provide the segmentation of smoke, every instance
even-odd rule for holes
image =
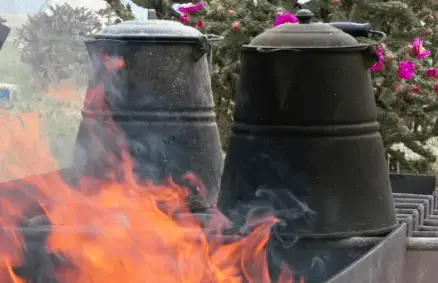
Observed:
[[[74,146],[81,117],[81,113],[86,86],[86,82],[77,80],[73,75],[79,70],[89,70],[91,64],[82,38],[76,45],[76,37],[63,31],[67,28],[59,28],[56,34],[37,31],[37,23],[29,26],[34,29],[35,34],[26,33],[20,34],[20,30],[29,22],[28,16],[32,16],[41,11],[46,11],[50,16],[49,5],[69,3],[72,7],[85,7],[95,10],[107,7],[105,1],[47,1],[43,0],[27,1],[10,0],[12,1],[0,1],[0,17],[5,20],[4,24],[11,28],[11,32],[5,44],[0,50],[0,88],[9,90],[11,98],[9,103],[0,103],[0,112],[15,115],[15,113],[37,111],[41,113],[39,117],[42,123],[46,125],[46,129],[41,138],[49,143],[51,151],[59,162],[59,166],[54,168],[33,168],[29,171],[29,175],[47,172],[61,168],[71,167]],[[42,47],[46,50],[41,54],[31,51],[29,58],[33,58],[34,66],[44,66],[43,61],[53,66],[59,64],[61,69],[47,74],[48,79],[55,77],[61,78],[50,83],[41,88],[39,73],[44,73],[47,69],[42,68],[37,72],[24,56],[26,45],[22,42],[15,42],[20,38],[29,37],[43,39],[49,39],[53,44],[47,43]],[[72,56],[68,56],[70,49],[82,50]],[[13,132],[4,132],[3,135],[9,135],[11,140],[15,139]],[[95,18],[100,20],[101,18],[95,14]],[[96,20],[91,23],[96,24]]]
[[[196,129],[182,127],[181,118],[175,120],[164,127],[156,121],[174,118],[164,110],[172,100],[176,105],[195,92],[208,92],[204,82],[194,81],[184,81],[185,77],[190,77],[192,65],[182,66],[176,71],[172,61],[163,61],[167,51],[157,49],[153,52],[133,52],[135,58],[129,63],[137,68],[135,73],[123,69],[108,76],[98,77],[105,67],[97,53],[91,53],[92,67],[96,77],[92,78],[88,86],[74,85],[75,89],[88,87],[91,92],[99,89],[98,82],[104,84],[104,89],[95,96],[90,95],[84,105],[92,104],[85,116],[79,128],[79,123],[82,119],[63,119],[66,107],[75,106],[74,111],[80,113],[82,101],[69,102],[67,106],[55,103],[44,95],[39,104],[33,100],[23,101],[32,95],[21,93],[18,97],[17,107],[42,108],[43,112],[53,114],[46,119],[51,119],[54,129],[50,138],[55,140],[60,151],[69,159],[73,155],[73,165],[81,172],[91,176],[100,177],[112,167],[123,176],[123,166],[120,143],[133,155],[134,176],[139,180],[146,179],[160,181],[171,175],[177,179],[191,171],[198,171],[201,180],[214,196],[218,189],[218,177],[208,178],[203,176],[221,175],[221,162],[209,165],[223,158],[215,156],[219,144],[208,144],[213,150],[205,149],[205,144],[211,141],[211,123]],[[229,233],[228,240],[233,241],[246,234],[270,217],[275,217],[279,221],[273,226],[269,254],[272,264],[277,267],[281,267],[285,261],[290,261],[298,274],[308,274],[313,272],[314,276],[327,277],[327,262],[333,260],[332,252],[310,253],[305,248],[307,243],[302,241],[314,219],[316,213],[287,188],[254,188],[255,194],[254,200],[240,204],[226,214],[228,218],[217,209],[208,205],[215,201],[209,196],[203,196],[203,187],[186,180],[196,198],[191,205],[207,231],[223,226]],[[122,112],[126,107],[156,105],[160,115],[150,111],[149,115],[115,115],[123,134],[111,127],[104,114],[98,119],[86,115],[94,111],[97,115],[105,113],[99,104],[103,99],[112,109]],[[164,74],[177,74],[177,77],[168,77],[159,73],[145,70],[143,66],[148,66],[152,70],[164,70]],[[169,50],[170,57],[184,58],[186,49],[175,55],[176,50]],[[158,87],[148,81],[145,77],[153,78],[162,82]],[[281,164],[273,164],[278,170],[279,177],[288,172],[280,172]],[[113,53],[123,53],[127,50],[115,49]],[[33,97],[38,95],[36,88],[31,90]],[[112,63],[118,63],[117,58],[111,56]],[[186,109],[182,109],[180,114],[182,118]],[[22,79],[18,83],[26,84],[26,80]],[[126,80],[129,76],[134,78],[133,81]],[[192,104],[198,98],[194,94]],[[59,107],[58,111],[52,111],[53,107]],[[74,154],[64,154],[74,150]],[[62,88],[59,84],[54,90]],[[104,99],[98,95],[105,95]]]
[[[305,231],[300,231],[298,227],[308,226],[313,220],[315,213],[307,205],[296,198],[294,194],[289,190],[285,188],[279,189],[260,188],[256,190],[255,200],[239,203],[238,206],[230,211],[230,218],[237,223],[244,223],[242,226],[242,232],[249,230],[253,227],[260,225],[259,221],[261,221],[267,217],[275,217],[280,221],[273,227],[273,235],[281,242],[284,247],[292,246],[300,237]],[[304,223],[304,225],[290,225],[297,222]]]

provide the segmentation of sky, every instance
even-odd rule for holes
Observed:
[[[25,14],[31,13],[35,13],[39,12],[44,3],[48,1],[53,4],[60,4],[69,3],[72,7],[79,6],[84,6],[91,9],[99,9],[105,7],[105,1],[101,0],[0,0],[0,13]],[[134,13],[138,19],[142,19],[146,13],[145,14],[145,9],[139,7],[134,4],[129,0],[125,0],[121,2],[127,3],[131,2],[132,7]]]

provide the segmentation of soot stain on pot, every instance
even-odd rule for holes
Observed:
[[[95,72],[91,85],[102,83],[105,90],[105,99],[109,107],[107,116],[112,119],[124,138],[124,142],[134,162],[135,172],[140,180],[150,180],[160,183],[170,176],[176,181],[187,173],[192,173],[200,179],[208,190],[206,199],[191,203],[191,208],[208,207],[214,205],[216,200],[222,171],[223,159],[218,130],[215,121],[213,98],[211,93],[210,74],[207,54],[209,50],[196,50],[201,42],[205,43],[205,36],[195,29],[176,22],[154,21],[143,22],[130,21],[114,26],[110,26],[95,36],[95,40],[86,43],[93,63]],[[98,137],[102,145],[98,147],[104,152],[98,153],[91,145],[90,140],[91,124],[84,121],[80,127],[77,140],[77,163],[83,165],[81,174],[101,176],[106,151],[111,151],[109,133],[104,131]],[[106,54],[112,57],[125,59],[123,68],[111,73],[102,72],[102,67],[97,54]],[[95,109],[88,109],[95,117],[100,115]],[[194,60],[193,52],[202,56]],[[104,129],[109,125],[102,123],[98,125]],[[84,162],[83,155],[88,155]]]

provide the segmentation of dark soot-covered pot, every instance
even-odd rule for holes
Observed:
[[[116,162],[112,162],[107,158],[108,152],[117,152],[110,123],[106,122],[107,118],[112,118],[117,126],[121,129],[127,140],[127,146],[133,158],[137,176],[141,179],[148,179],[159,182],[171,175],[176,181],[187,173],[192,172],[204,183],[207,191],[205,199],[201,199],[202,192],[192,199],[191,205],[193,209],[207,207],[216,202],[223,165],[223,159],[218,130],[215,119],[208,60],[211,45],[208,38],[197,30],[174,21],[150,20],[148,21],[130,21],[107,27],[92,40],[87,43],[94,70],[94,75],[87,92],[83,120],[78,135],[75,162],[81,173],[94,178],[103,178],[107,167],[121,166]],[[104,97],[99,96],[98,86],[103,84]],[[106,114],[101,104],[108,104],[108,110]],[[111,68],[116,70],[108,70],[108,61]],[[106,55],[107,61],[105,65],[103,62]]]
[[[306,24],[285,24],[268,30],[253,39],[249,45],[243,47],[241,63],[241,75],[236,97],[235,122],[227,153],[218,204],[221,210],[239,223],[242,213],[252,209],[275,209],[276,214],[289,225],[280,225],[279,229],[286,235],[293,237],[328,237],[339,238],[360,235],[374,235],[383,234],[393,229],[397,223],[382,140],[378,130],[377,114],[369,68],[376,62],[375,50],[369,46],[358,43],[355,38],[329,24],[310,23]]]

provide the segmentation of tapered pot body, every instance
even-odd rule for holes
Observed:
[[[282,50],[264,52],[259,49],[248,47],[242,51],[241,75],[237,93],[235,123],[227,152],[218,207],[235,219],[239,219],[240,212],[249,208],[263,207],[287,223],[281,230],[290,237],[331,237],[340,238],[361,235],[376,235],[390,231],[397,224],[382,141],[379,133],[370,74],[364,63],[361,48],[341,49]]]
[[[175,181],[192,179],[186,175],[192,173],[203,183],[194,186],[190,206],[195,209],[212,206],[216,202],[223,162],[218,130],[215,119],[206,46],[208,42],[195,30],[177,23],[157,20],[157,21],[127,23],[118,28],[131,33],[127,35],[114,29],[88,43],[88,47],[95,71],[85,102],[84,118],[78,133],[75,164],[84,175],[96,178],[105,178],[109,168],[113,171],[114,167],[118,170],[127,164],[123,162],[115,162],[108,153],[115,153],[120,156],[120,144],[117,138],[121,133],[124,137],[123,146],[129,151],[134,167],[135,177],[141,180],[163,181],[170,177]],[[177,35],[169,36],[170,31]],[[99,94],[103,89],[103,96]]]

